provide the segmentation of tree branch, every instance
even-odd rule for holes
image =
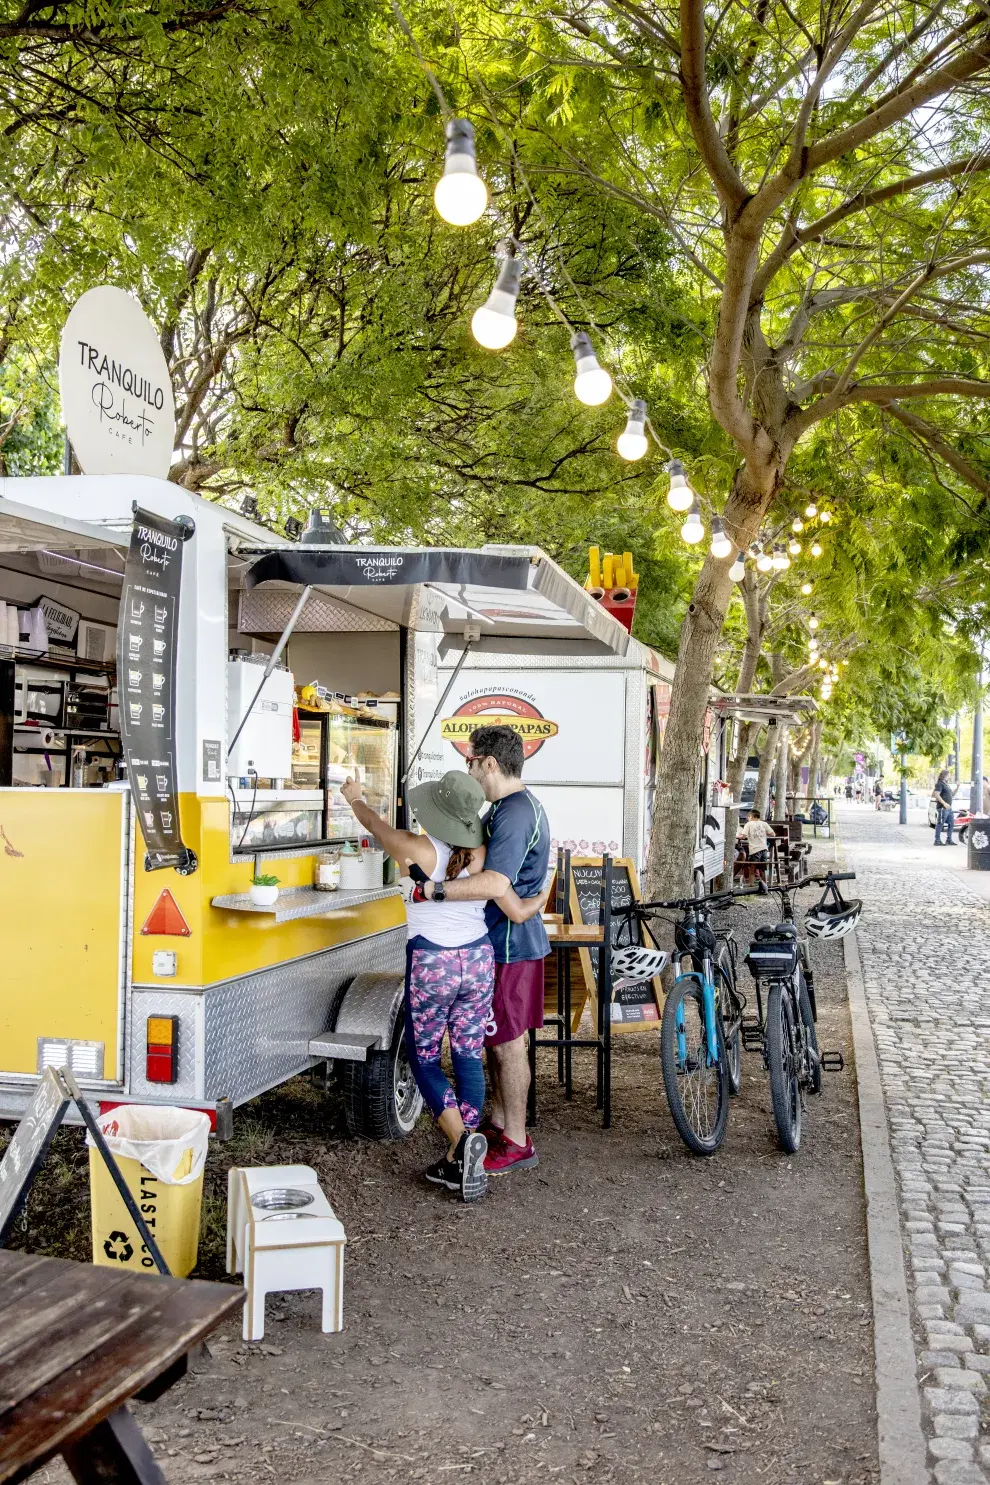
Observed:
[[[882,411],[895,419],[926,443],[968,484],[985,498],[990,497],[990,481],[975,470],[942,435],[934,425],[903,408],[895,400],[883,405]]]

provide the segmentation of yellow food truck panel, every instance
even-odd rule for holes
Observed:
[[[123,1001],[126,911],[125,800],[120,792],[88,790],[0,789],[0,820],[4,848],[0,855],[0,901],[4,903],[3,976],[7,991],[0,998],[0,1043],[4,1073],[36,1074],[47,1042],[49,1061],[62,1065],[55,1047],[64,1038],[93,1044],[91,1069],[79,1060],[85,1049],[76,1048],[73,1066],[96,1080],[113,1081],[120,1076],[118,1057]]]
[[[161,988],[203,987],[274,966],[404,924],[405,916],[401,898],[393,896],[339,911],[334,894],[326,894],[326,914],[277,923],[274,914],[240,912],[211,906],[213,897],[247,893],[253,870],[253,857],[231,862],[228,801],[181,794],[179,804],[183,840],[196,851],[201,868],[186,878],[172,871],[146,872],[143,867],[143,843],[139,841],[135,864],[133,974],[134,984],[155,984],[153,952],[166,947],[176,954],[175,978]],[[281,859],[276,867],[283,889],[312,885],[313,856]],[[187,930],[163,934],[154,931],[162,917],[154,912],[167,889]]]

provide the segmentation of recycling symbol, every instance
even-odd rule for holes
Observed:
[[[108,1258],[125,1263],[133,1256],[133,1250],[126,1233],[115,1231],[108,1236],[103,1245],[104,1251]]]

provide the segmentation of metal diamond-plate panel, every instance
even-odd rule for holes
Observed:
[[[362,612],[314,590],[294,628],[294,633],[395,632],[400,625],[376,615]],[[298,589],[283,590],[266,586],[239,594],[238,631],[248,633],[281,633],[291,616],[299,596]]]
[[[384,1045],[388,1045],[402,996],[404,975],[401,971],[387,974],[365,975],[348,990],[337,1019],[336,1030],[340,1032],[380,1036]]]
[[[237,980],[210,987],[203,994],[205,1013],[205,1098],[228,1097],[237,1104],[277,1085],[310,1066],[309,1042],[327,1028],[336,994],[345,981],[366,970],[401,970],[404,964],[406,929],[402,926]]]
[[[129,1096],[139,1099],[145,1097],[156,1102],[203,1098],[201,1076],[197,1079],[197,1068],[202,1066],[201,1030],[203,992],[170,992],[155,986],[144,987],[135,985],[132,989],[128,1043],[129,1076],[125,1085]],[[178,1080],[173,1084],[149,1083],[146,1077],[147,1017],[152,1016],[178,1016]]]

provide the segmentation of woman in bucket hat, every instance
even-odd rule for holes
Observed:
[[[481,1051],[490,1025],[495,961],[486,926],[484,901],[446,902],[443,883],[482,872],[486,857],[480,812],[487,802],[481,786],[466,773],[451,770],[440,779],[416,786],[407,793],[410,806],[425,834],[392,828],[367,805],[358,782],[349,778],[340,791],[361,824],[397,862],[404,877],[434,881],[434,897],[428,902],[407,894],[408,934],[405,991],[406,1050],[418,1085],[447,1142],[447,1153],[426,1171],[427,1180],[460,1193],[464,1201],[475,1201],[485,1193],[487,1141],[477,1130],[486,1091]],[[541,911],[543,896],[521,901],[511,890],[499,903],[512,921],[522,922]],[[455,1087],[451,1086],[440,1064],[444,1034],[448,1036]]]

